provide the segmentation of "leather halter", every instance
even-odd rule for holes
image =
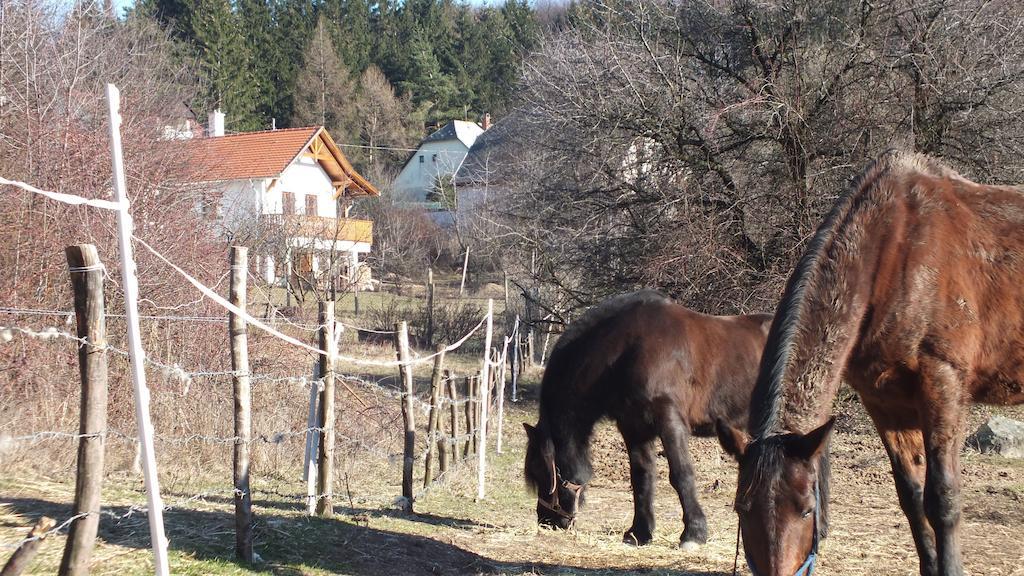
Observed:
[[[538,506],[542,507],[554,513],[561,518],[569,521],[570,525],[574,522],[577,511],[579,507],[579,500],[584,486],[564,479],[552,460],[552,476],[553,482],[552,487],[548,494],[548,499],[538,496]],[[561,506],[558,494],[558,487],[565,488],[573,493],[574,499],[572,513],[565,511]]]

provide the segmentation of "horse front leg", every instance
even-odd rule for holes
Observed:
[[[889,457],[900,505],[908,520],[919,557],[921,576],[939,576],[935,534],[925,514],[924,501],[925,472],[926,466],[922,433],[919,429],[892,429],[886,419],[865,402],[865,404],[875,423]]]
[[[689,428],[673,407],[665,406],[660,420],[661,426],[660,434],[670,470],[670,482],[677,493],[684,513],[684,530],[680,538],[680,547],[686,550],[691,550],[707,542],[707,527],[706,518],[697,498],[695,475],[688,444]]]
[[[654,500],[656,473],[656,466],[653,439],[638,440],[624,433],[629,458],[631,486],[633,494],[634,514],[631,528],[624,533],[623,543],[634,545],[646,545],[652,540],[655,527]]]

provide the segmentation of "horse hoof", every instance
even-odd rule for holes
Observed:
[[[623,537],[623,543],[628,545],[637,546],[643,546],[649,544],[652,540],[652,536],[638,537],[634,531],[630,530],[625,533]]]
[[[680,550],[687,553],[691,553],[695,552],[701,548],[701,544],[691,541],[687,541],[685,542],[681,542],[679,546]]]

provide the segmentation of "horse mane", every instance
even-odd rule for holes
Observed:
[[[843,284],[837,276],[847,271],[839,267],[831,278],[827,277],[828,268],[849,252],[851,241],[861,229],[859,216],[882,203],[890,192],[878,185],[881,178],[920,173],[935,177],[966,180],[956,172],[933,158],[921,154],[888,150],[864,169],[853,181],[847,192],[839,198],[813,237],[788,281],[774,318],[762,359],[757,382],[751,398],[750,429],[752,438],[762,438],[784,431],[782,419],[787,382],[786,375],[792,366],[792,357],[799,344],[800,338],[807,335],[806,315],[809,294],[816,288]],[[815,393],[813,388],[803,392]]]
[[[632,306],[643,303],[653,303],[658,302],[673,303],[672,299],[658,291],[647,289],[643,289],[614,296],[592,307],[576,320],[569,323],[552,350],[552,354],[570,344],[587,332],[590,328]]]
[[[750,490],[769,481],[782,465],[784,440],[787,430],[783,421],[788,381],[786,377],[793,368],[793,356],[801,342],[817,326],[808,326],[807,311],[812,297],[822,297],[818,292],[846,285],[844,275],[851,267],[836,264],[848,257],[861,232],[864,213],[890,200],[893,192],[879,183],[885,177],[896,178],[917,173],[939,178],[965,179],[938,161],[923,155],[890,150],[868,165],[853,181],[848,191],[840,197],[815,234],[789,279],[774,318],[762,359],[758,377],[750,404],[751,464],[740,479]],[[830,466],[829,455],[826,448],[818,464],[818,487],[821,498],[821,523],[819,531],[823,537],[827,534]],[[810,396],[821,391],[812,385],[792,392]],[[829,316],[823,315],[821,322],[824,330],[835,324]],[[825,295],[839,297],[843,294],[835,293]],[[811,338],[821,338],[816,332]]]

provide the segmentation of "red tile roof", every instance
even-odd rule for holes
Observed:
[[[347,196],[378,196],[380,191],[357,172],[322,126],[313,127],[284,129],[197,139],[186,141],[186,150],[192,161],[192,174],[185,179],[194,182],[205,182],[278,177],[301,154],[309,149],[318,151],[316,157],[333,182],[341,184]]]
[[[201,182],[259,178],[271,178],[279,176],[306,147],[320,129],[318,126],[237,134],[189,140],[186,144],[188,152],[194,164],[195,172],[189,180]]]

